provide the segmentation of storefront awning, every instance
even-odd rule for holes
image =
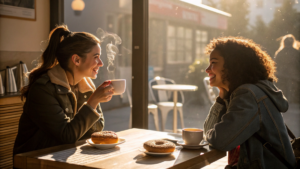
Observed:
[[[162,18],[163,16],[173,17],[177,19],[181,19],[186,21],[190,21],[199,25],[225,30],[227,29],[227,19],[231,16],[230,14],[220,10],[198,3],[198,4],[194,2],[196,0],[182,0],[178,1],[164,0],[149,0],[149,10],[150,14],[153,13],[160,14]]]

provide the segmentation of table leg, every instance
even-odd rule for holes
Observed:
[[[177,133],[177,96],[178,92],[176,91],[174,91],[173,94],[173,100],[174,104],[173,113],[173,132],[176,133]]]

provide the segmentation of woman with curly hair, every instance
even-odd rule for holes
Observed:
[[[224,151],[229,151],[228,160],[228,168],[251,168],[256,169],[261,168],[265,169],[274,168],[278,168],[283,169],[288,167],[284,164],[267,149],[264,146],[258,137],[262,138],[272,145],[272,146],[284,159],[290,166],[296,166],[296,161],[281,113],[288,111],[288,102],[281,91],[273,84],[278,80],[275,76],[275,64],[271,57],[256,44],[251,40],[238,37],[225,37],[212,40],[206,49],[208,54],[210,54],[210,62],[209,66],[206,70],[210,78],[210,85],[219,88],[220,92],[205,121],[204,125],[205,139],[215,148]]]

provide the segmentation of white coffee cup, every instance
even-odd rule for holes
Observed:
[[[120,95],[124,93],[126,88],[126,79],[115,79],[111,80],[111,85],[113,86],[114,90],[114,95]]]
[[[184,141],[186,145],[199,145],[200,143],[203,139],[203,130],[198,128],[186,128],[182,130],[182,135],[183,141]]]

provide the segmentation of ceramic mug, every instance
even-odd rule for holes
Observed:
[[[200,143],[203,139],[203,130],[198,128],[186,128],[182,130],[182,135],[183,141],[184,141],[186,145],[199,145]]]
[[[114,95],[120,95],[124,93],[126,88],[126,79],[111,79],[113,80],[109,80],[111,81],[111,85],[113,86],[114,90]]]

